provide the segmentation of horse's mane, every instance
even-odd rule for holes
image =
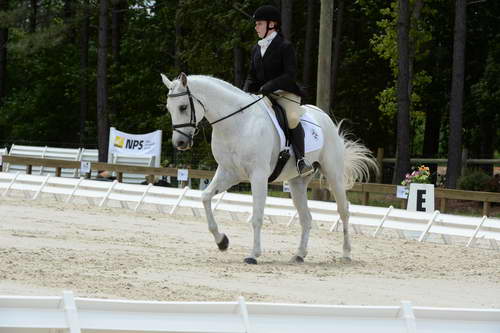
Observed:
[[[190,78],[195,80],[198,79],[207,79],[214,83],[215,83],[231,91],[236,94],[244,94],[244,91],[235,86],[228,82],[213,76],[205,75],[192,75],[188,76],[188,82]]]

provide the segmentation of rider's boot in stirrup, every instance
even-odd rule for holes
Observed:
[[[301,124],[299,122],[298,126],[293,129],[290,129],[291,137],[291,143],[293,147],[295,153],[296,161],[296,165],[298,172],[300,176],[306,176],[312,173],[314,169],[308,161],[304,157],[304,132]]]

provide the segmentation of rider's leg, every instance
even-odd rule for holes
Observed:
[[[293,146],[297,164],[297,169],[300,175],[305,175],[309,174],[313,171],[313,167],[310,164],[304,157],[304,132],[302,126],[300,126],[300,118],[305,112],[300,105],[301,100],[299,96],[288,92],[274,93],[280,97],[276,98],[277,103],[285,110],[287,117],[288,125],[290,129],[292,146]]]
[[[300,107],[301,100],[300,96],[287,92],[281,91],[279,92],[275,92],[276,98],[276,102],[285,110],[287,117],[288,125],[290,129],[296,128],[299,123],[301,116],[306,112]]]

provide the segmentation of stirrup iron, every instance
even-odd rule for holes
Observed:
[[[303,177],[307,176],[311,174],[315,171],[313,167],[305,158],[298,159],[296,164],[297,170],[300,176]]]

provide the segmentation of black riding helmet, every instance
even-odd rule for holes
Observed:
[[[260,20],[265,21],[274,21],[278,22],[278,25],[281,21],[281,16],[279,10],[275,7],[271,5],[266,5],[259,7],[255,12],[253,16],[253,17],[256,22]]]

